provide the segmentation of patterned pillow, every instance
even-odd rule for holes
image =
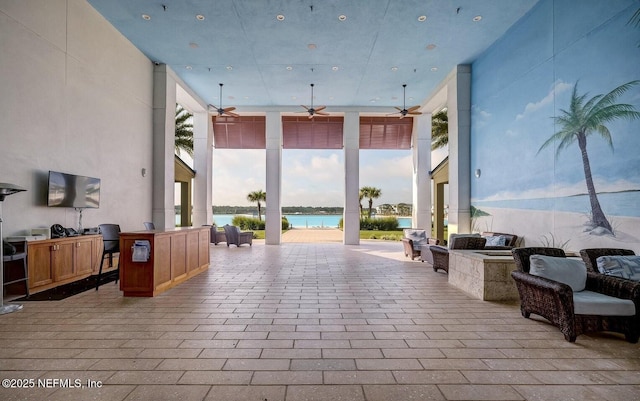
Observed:
[[[428,240],[426,234],[426,230],[418,229],[415,230],[411,229],[405,229],[404,232],[405,237],[411,239],[413,242],[413,250],[420,250],[422,245],[428,245]]]
[[[640,281],[640,256],[603,256],[596,258],[597,266],[599,271],[603,274],[629,279],[636,281]]]
[[[484,246],[505,246],[506,244],[506,237],[502,235],[498,235],[500,236],[486,236],[486,245]]]
[[[546,278],[569,285],[575,293],[584,290],[586,285],[587,271],[585,263],[581,260],[558,257],[554,257],[542,255],[530,255],[530,274]]]

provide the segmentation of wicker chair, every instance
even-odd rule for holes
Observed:
[[[584,249],[580,250],[580,254],[586,265],[588,270],[596,273],[600,273],[597,267],[597,258],[601,256],[633,256],[636,254],[631,250],[626,249],[608,248],[593,248],[589,249]]]
[[[238,247],[242,244],[247,244],[252,245],[253,232],[249,231],[245,232],[241,232],[238,227],[230,225],[223,226],[225,233],[227,245],[228,247],[232,244]]]
[[[517,269],[510,274],[515,281],[521,301],[521,312],[524,318],[529,318],[532,313],[544,317],[561,330],[567,342],[575,342],[577,336],[588,332],[609,331],[623,333],[628,342],[637,343],[640,336],[640,321],[638,313],[640,306],[640,292],[631,282],[625,283],[620,280],[613,284],[601,274],[587,271],[586,290],[623,299],[629,299],[634,302],[636,311],[635,316],[615,316],[583,315],[574,313],[574,304],[573,291],[569,285],[542,277],[530,274],[530,255],[543,255],[557,257],[566,257],[565,252],[561,249],[555,248],[531,247],[529,248],[514,248],[512,251]]]
[[[437,245],[441,242],[437,239],[427,237],[427,231],[420,229],[404,229],[402,241],[404,250],[405,257],[411,257],[411,261],[417,257],[421,257],[422,251],[425,245]]]
[[[454,237],[452,234],[449,243],[449,248],[441,246],[430,246],[429,249],[433,258],[433,270],[436,271],[440,269],[448,273],[449,267],[449,249],[458,249],[479,250],[485,248],[486,238],[478,236],[467,236],[463,235]]]

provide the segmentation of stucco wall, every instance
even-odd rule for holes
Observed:
[[[68,208],[50,208],[46,206],[47,173],[51,170],[100,178],[102,186],[100,209],[86,209],[83,215],[83,227],[92,227],[102,223],[119,223],[124,231],[142,229],[142,222],[151,219],[152,133],[152,96],[153,64],[83,0],[46,0],[4,1],[0,3],[0,110],[0,182],[10,182],[27,188],[28,192],[12,195],[3,203],[5,236],[26,234],[32,228],[49,226],[56,223],[69,227],[77,227],[78,212]],[[141,168],[146,168],[146,177],[142,177]]]
[[[476,230],[506,231],[525,236],[525,245],[553,245],[575,250],[587,247],[624,247],[640,252],[640,155],[640,119],[614,118],[603,123],[611,134],[611,145],[594,130],[588,137],[586,148],[596,193],[602,209],[612,227],[612,233],[593,223],[593,208],[590,202],[581,152],[576,141],[557,152],[560,141],[553,140],[544,148],[545,142],[564,127],[557,118],[569,110],[574,89],[577,97],[584,96],[583,105],[596,95],[605,94],[624,84],[640,79],[640,27],[628,23],[640,4],[632,0],[597,1],[542,0],[472,65],[472,93],[471,170],[481,169],[481,177],[472,178],[472,205],[485,213],[474,220]],[[616,97],[614,103],[625,103],[640,113],[640,82]]]

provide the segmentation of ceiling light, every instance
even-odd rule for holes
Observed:
[[[278,14],[276,17],[277,20],[279,21],[283,21],[285,18],[285,16],[281,14]]]
[[[439,69],[437,67],[433,67],[430,69],[432,72],[435,72]]]
[[[339,15],[338,18],[341,21],[345,21],[347,19],[346,15]]]
[[[298,98],[296,96],[292,96],[291,98],[292,100],[296,100]]]
[[[332,69],[334,71],[338,71],[339,69],[339,67],[337,66],[333,66]]]
[[[474,17],[473,20],[474,22],[478,22],[478,21],[482,20],[482,16],[480,15],[478,15]]]
[[[149,21],[147,20],[151,20],[151,17],[150,16],[146,14],[143,14],[141,15],[142,19]]]
[[[188,70],[192,70],[192,66],[188,65],[184,67]]]
[[[312,50],[317,48],[316,44],[310,43],[309,45],[308,43],[308,48]]]
[[[230,65],[229,65],[225,68],[229,71],[230,71],[234,68]]]
[[[288,66],[287,65],[286,70],[290,71],[294,69],[293,68],[292,66]]]
[[[427,21],[425,20],[427,19],[426,15],[422,15],[418,17],[418,21],[421,22]]]
[[[427,51],[428,50],[432,50],[436,48],[436,45],[434,44],[430,44],[426,46]]]
[[[194,49],[199,47],[200,46],[196,43],[194,42],[190,42],[192,43],[189,43],[189,45],[191,48],[195,48]]]
[[[395,72],[396,70],[397,72],[398,68],[399,67],[395,66],[390,69]]]
[[[205,20],[205,16],[201,14],[198,14],[194,17],[198,20],[201,21]]]

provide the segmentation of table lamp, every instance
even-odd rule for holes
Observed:
[[[4,245],[0,249],[0,315],[10,313],[22,309],[22,305],[17,304],[3,305],[4,283]],[[2,225],[3,221],[2,216],[2,205],[6,196],[20,192],[26,191],[26,189],[13,184],[5,183],[0,183],[0,241],[3,237],[2,232]]]

